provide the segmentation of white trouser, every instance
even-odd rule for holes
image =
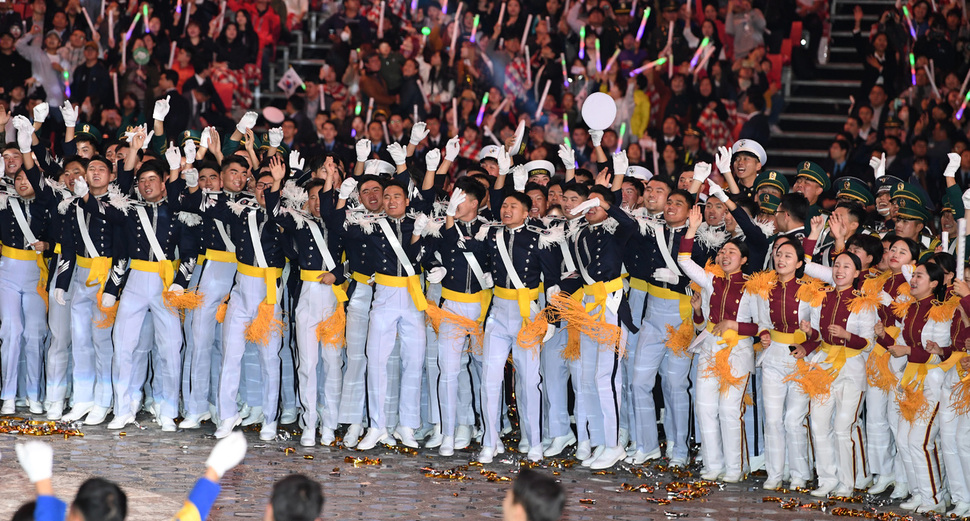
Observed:
[[[912,494],[919,495],[924,505],[935,505],[945,502],[947,494],[940,464],[939,438],[940,426],[940,400],[945,374],[940,368],[933,368],[928,371],[921,387],[926,398],[927,406],[925,414],[911,422],[907,421],[900,413],[897,443],[898,449],[903,452],[903,463],[906,469]]]
[[[438,335],[435,334],[430,322],[426,322],[425,372],[422,378],[421,409],[423,424],[440,425],[441,421],[440,414],[440,407],[438,391],[439,370],[438,361]],[[429,300],[436,303],[441,301],[441,284],[428,284],[426,295]]]
[[[144,396],[146,405],[151,405],[155,401],[152,386],[155,371],[149,371],[151,366],[158,366],[161,362],[159,361],[158,350],[154,349],[154,340],[155,330],[153,322],[151,309],[149,309],[142,321],[137,344],[132,358],[131,371],[132,375],[131,382],[141,382],[145,384],[133,386],[130,390],[132,412],[136,412]]]
[[[22,352],[26,365],[26,372],[23,376],[26,385],[21,394],[25,395],[30,400],[39,402],[43,395],[41,385],[43,369],[43,354],[42,350],[47,330],[45,302],[37,291],[40,275],[40,271],[36,261],[19,260],[3,256],[0,260],[0,343],[0,366],[2,366],[2,383],[0,383],[0,397],[4,400],[14,399],[17,393],[19,368]]]
[[[346,312],[346,366],[343,377],[338,418],[338,423],[364,423],[367,387],[365,377],[367,366],[365,350],[367,340],[369,317],[373,292],[372,286],[351,280],[350,284],[349,299]]]
[[[970,503],[970,438],[967,434],[970,429],[970,416],[963,414],[956,414],[952,407],[953,399],[952,393],[955,387],[960,380],[960,372],[955,368],[951,368],[946,374],[941,394],[939,422],[942,458],[947,482],[952,502]]]
[[[438,376],[436,382],[432,381],[432,385],[436,386],[440,412],[439,414],[443,436],[454,436],[457,424],[461,422],[461,416],[467,422],[469,417],[467,412],[459,416],[460,396],[460,375],[467,366],[466,347],[474,340],[463,334],[461,330],[448,320],[442,320],[437,337],[438,354],[437,359]],[[443,310],[471,320],[477,320],[481,312],[481,303],[465,303],[446,299],[442,305]]]
[[[903,456],[898,447],[899,410],[894,391],[887,392],[879,388],[870,386],[866,393],[866,453],[870,468],[873,473],[880,476],[893,476],[896,486],[900,487],[908,483],[908,477],[902,460]],[[889,362],[891,370],[899,379],[906,364],[905,357],[890,357]],[[869,353],[868,357],[875,356],[875,353]]]
[[[464,350],[461,354],[459,365],[460,369],[458,376],[457,425],[476,426],[476,418],[480,416],[480,368],[480,364],[472,364],[473,357],[468,350]]]
[[[198,415],[205,413],[208,409],[209,404],[216,402],[219,369],[222,356],[222,323],[217,322],[216,317],[220,305],[231,290],[236,267],[236,263],[222,262],[208,259],[195,270],[199,273],[198,292],[202,297],[202,303],[186,320],[189,324],[192,340],[187,346],[186,365],[189,372],[188,387],[183,387],[183,397],[187,413]]]
[[[648,295],[645,291],[630,287],[627,298],[631,311],[633,326],[637,328],[637,333],[628,332],[626,338],[626,350],[620,364],[623,372],[622,405],[620,413],[620,428],[629,430],[630,440],[636,445],[637,438],[637,431],[635,423],[634,399],[632,390],[633,380],[633,374],[639,337],[639,331],[642,326],[642,321]]]
[[[331,317],[339,304],[331,286],[316,282],[303,281],[295,313],[298,354],[297,372],[299,384],[299,398],[302,408],[302,425],[304,429],[315,429],[318,423],[327,429],[336,429],[342,379],[341,346],[323,345],[317,338],[316,330],[319,323]],[[318,417],[318,411],[322,411],[322,416]],[[318,406],[318,396],[322,397]]]
[[[295,359],[295,339],[291,333],[295,324],[293,317],[292,301],[287,280],[290,273],[289,264],[284,270],[282,279],[281,306],[281,312],[287,325],[282,335],[280,355],[281,361],[281,374],[280,407],[282,411],[295,411],[297,407],[297,389]]]
[[[569,367],[570,361],[563,359],[562,355],[568,341],[568,324],[563,320],[551,340],[544,344],[540,356],[543,396],[543,438],[553,438],[567,435],[571,430],[568,405],[568,385],[570,374]],[[580,387],[574,386],[577,404],[580,398]]]
[[[678,300],[652,297],[648,299],[637,346],[631,383],[636,414],[637,450],[648,453],[659,448],[656,413],[653,392],[656,376],[660,373],[665,409],[664,422],[667,444],[667,453],[670,457],[686,461],[688,457],[687,439],[690,409],[689,376],[692,359],[690,354],[676,355],[666,345],[667,331],[666,326],[679,327],[682,322]]]
[[[166,308],[162,295],[165,288],[158,274],[131,269],[129,272],[124,292],[120,300],[113,336],[115,346],[112,371],[115,400],[115,414],[119,416],[136,413],[132,408],[132,403],[145,383],[145,372],[135,370],[138,347],[146,315],[150,309],[154,327],[154,345],[160,355],[154,360],[154,399],[161,406],[161,416],[172,419],[178,416],[178,405],[180,374],[180,351],[182,342],[179,317],[175,312]]]
[[[526,425],[520,421],[523,433],[531,447],[541,447],[541,396],[539,367],[540,363],[538,350],[527,350],[520,347],[516,341],[523,322],[518,302],[496,297],[492,302],[486,323],[484,349],[481,357],[482,369],[481,395],[485,429],[482,446],[496,448],[501,428],[500,417],[506,361],[511,351],[516,380],[521,382],[520,392],[516,394],[517,408],[520,418],[526,417],[534,419]]]
[[[90,270],[77,265],[71,283],[73,295],[71,302],[71,332],[73,375],[73,404],[93,404],[107,408],[111,406],[112,394],[112,365],[113,347],[111,337],[111,328],[98,328],[94,322],[103,318],[96,301],[100,289],[98,283],[88,287],[86,281]]]
[[[589,353],[589,357],[581,356],[582,366],[580,378],[584,396],[591,395],[595,401],[591,402],[587,416],[590,423],[596,426],[590,430],[598,434],[591,441],[594,446],[614,447],[618,445],[620,410],[622,406],[622,395],[623,375],[621,369],[621,358],[615,346],[600,344],[587,335],[580,333],[581,353]],[[620,327],[619,345],[625,345],[626,328],[619,325],[617,314],[606,308],[603,318],[603,323]],[[583,298],[584,305],[595,303],[595,298],[588,295]],[[594,313],[603,308],[597,308]]]
[[[257,345],[246,342],[245,331],[250,322],[257,317],[259,305],[266,299],[266,286],[264,279],[237,273],[235,277],[235,283],[232,289],[223,327],[223,356],[219,381],[218,411],[221,422],[237,414],[236,395],[239,390],[241,367],[244,352],[250,348],[258,355],[261,386],[255,387],[261,390],[261,404],[266,422],[274,422],[277,415],[280,384],[280,359],[281,335],[275,330],[270,331],[267,345]],[[273,312],[276,319],[280,319],[281,310],[277,301]],[[250,387],[254,386],[252,375],[247,375]]]
[[[719,350],[728,348],[718,344],[719,337],[710,336],[700,347],[701,351],[697,356],[697,374],[695,398],[695,410],[699,429],[704,468],[707,473],[722,474],[735,481],[743,476],[748,449],[742,417],[744,412],[743,400],[749,375],[754,365],[752,339],[742,339],[732,348],[728,359],[732,376],[742,379],[740,385],[727,387],[722,390],[718,378],[706,372],[715,364],[715,355]]]
[[[749,383],[746,390],[745,406],[743,417],[743,424],[745,429],[748,447],[748,455],[752,458],[763,455],[764,449],[764,432],[763,428],[764,410],[764,404],[762,386],[762,367],[756,366],[749,376]],[[756,337],[753,342],[758,342],[757,346],[760,351],[760,341]]]
[[[765,465],[769,481],[782,481],[787,457],[788,466],[792,479],[809,481],[812,477],[809,461],[809,437],[807,419],[810,402],[797,383],[782,381],[795,370],[796,359],[791,357],[788,345],[773,341],[761,355],[762,385],[764,405]]]
[[[59,304],[53,298],[49,298],[48,321],[50,332],[49,341],[45,361],[46,385],[46,400],[48,404],[64,401],[68,395],[68,375],[70,362],[71,340],[71,300],[74,291],[68,290],[65,295],[65,304]],[[50,286],[50,292],[54,290],[55,286],[52,282]]]
[[[847,359],[830,387],[830,394],[824,399],[811,399],[810,410],[811,429],[816,468],[819,488],[833,488],[838,486],[854,488],[857,478],[866,474],[861,425],[859,418],[866,387],[866,357],[862,354]],[[832,365],[824,362],[829,355],[819,348],[807,358],[809,362],[817,364],[824,370],[831,370]]]
[[[377,285],[371,310],[366,347],[367,365],[367,394],[371,428],[386,428],[393,423],[385,410],[386,401],[389,397],[389,386],[388,365],[396,340],[400,340],[401,369],[398,413],[400,425],[414,429],[421,428],[420,406],[421,384],[426,345],[425,314],[417,309],[407,288]]]

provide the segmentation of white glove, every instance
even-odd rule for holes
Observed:
[[[879,157],[871,157],[869,161],[869,165],[874,171],[874,177],[877,181],[885,176],[885,165],[886,161],[885,156],[885,152]]]
[[[171,170],[177,170],[181,168],[181,150],[177,147],[171,143],[165,153],[165,157]]]
[[[169,287],[168,290],[169,292],[173,292],[180,295],[184,293],[184,289],[181,285],[172,283]]]
[[[944,176],[947,177],[953,178],[959,169],[961,161],[961,157],[960,154],[954,153],[952,152],[947,154],[949,161],[944,171]]]
[[[212,127],[205,127],[201,133],[200,142],[200,147],[203,148],[208,149],[211,141],[211,137]]]
[[[546,297],[547,303],[551,302],[553,296],[559,294],[561,290],[558,285],[554,285],[546,289]]]
[[[170,110],[170,100],[171,96],[169,95],[164,99],[160,99],[156,101],[154,106],[153,113],[153,119],[159,121],[164,121],[168,114]]]
[[[269,129],[268,133],[269,145],[272,148],[277,148],[282,143],[283,137],[283,132],[281,127],[277,127]]]
[[[703,184],[707,180],[711,173],[712,168],[710,164],[705,162],[698,162],[694,164],[693,176],[693,180],[696,180]]]
[[[20,443],[16,443],[15,450],[20,464],[31,483],[36,483],[39,481],[52,478],[53,468],[53,451],[52,446],[48,443],[36,440]]]
[[[626,152],[621,150],[622,151],[617,152],[612,155],[614,175],[625,175],[629,167],[629,160],[627,156]]]
[[[387,146],[387,151],[391,157],[394,163],[399,166],[405,164],[406,160],[407,153],[405,148],[400,144],[395,142]]]
[[[366,138],[362,138],[356,142],[355,147],[356,151],[357,161],[366,161],[371,153],[372,148],[372,144],[370,140]]]
[[[142,152],[143,151],[147,150],[148,147],[151,141],[154,136],[154,129],[147,134],[146,138],[141,147]]]
[[[441,153],[439,149],[432,149],[425,155],[426,169],[429,172],[436,172],[441,162]]]
[[[289,165],[291,169],[297,171],[301,172],[304,170],[306,161],[303,157],[302,159],[298,150],[294,150],[290,152],[289,161]]]
[[[418,213],[414,220],[414,226],[412,234],[416,236],[421,236],[424,232],[430,222],[430,218],[426,214],[422,213]]]
[[[51,296],[56,303],[63,306],[66,305],[65,295],[66,293],[64,289],[58,288],[54,288],[51,292]]]
[[[447,273],[446,268],[442,267],[435,267],[428,271],[426,275],[426,279],[428,283],[435,284],[440,283],[443,279]]]
[[[79,177],[75,179],[73,188],[75,197],[83,197],[88,194],[89,188],[84,178],[83,177]]]
[[[258,116],[257,112],[249,111],[242,116],[237,124],[236,129],[241,133],[245,135],[247,131],[251,129],[255,126]]]
[[[118,299],[113,295],[106,293],[102,293],[101,300],[101,306],[105,308],[109,308],[114,307]]]
[[[459,188],[455,188],[450,198],[446,212],[446,216],[454,217],[456,214],[458,206],[465,201],[466,201],[467,197],[463,191]]]
[[[199,183],[199,172],[194,168],[186,168],[182,174],[184,179],[187,187],[192,188],[197,187]]]
[[[409,142],[410,146],[411,145],[417,146],[422,140],[428,136],[430,131],[428,131],[426,127],[426,123],[422,122],[416,122],[412,127]]]
[[[17,132],[17,141],[19,149],[22,154],[31,154],[31,147],[32,137],[34,133],[34,128],[28,119],[22,115],[14,116],[13,125]]]
[[[528,181],[528,171],[526,170],[524,165],[518,165],[512,168],[513,186],[515,191],[523,192]]]
[[[494,287],[494,284],[492,276],[490,272],[484,272],[483,274],[483,278],[485,285],[485,289]]]
[[[901,266],[901,271],[903,275],[906,282],[909,283],[915,271],[916,266],[913,264],[905,264]]]
[[[593,147],[597,147],[601,146],[602,139],[604,135],[604,130],[588,130]]]
[[[728,195],[726,194],[721,186],[711,180],[708,180],[709,188],[709,194],[713,197],[717,198],[720,201],[726,203],[729,199]]]
[[[74,128],[78,119],[79,113],[79,109],[71,104],[70,100],[66,100],[61,108],[61,112],[65,123],[65,127],[70,128]]]
[[[596,198],[591,198],[578,205],[570,211],[571,215],[584,215],[591,209],[600,206],[600,201]]]
[[[970,208],[970,189],[969,189],[963,194],[962,199],[962,201],[965,208]]]
[[[193,164],[197,156],[197,152],[198,150],[194,140],[190,139],[186,141],[184,147],[186,163],[188,165]]]
[[[46,101],[40,103],[34,107],[33,112],[34,121],[37,123],[44,123],[48,117],[50,108],[48,103]]]
[[[676,284],[679,280],[679,276],[674,272],[668,268],[664,267],[656,270],[653,275],[656,280],[663,283]]]
[[[559,157],[565,166],[566,169],[574,169],[576,165],[575,156],[575,152],[564,144],[560,144],[558,152]]]
[[[731,150],[724,146],[720,146],[717,150],[715,158],[715,163],[720,173],[725,173],[731,171]]]
[[[446,141],[445,154],[445,159],[450,162],[454,162],[454,160],[458,157],[460,150],[460,139],[456,136]]]
[[[356,190],[358,183],[355,178],[349,177],[341,183],[338,194],[339,199],[345,200],[349,198],[354,191]]]
[[[504,147],[502,147],[497,158],[499,169],[499,175],[507,175],[511,167],[512,162],[511,157],[508,152]]]
[[[220,478],[229,470],[241,463],[245,456],[247,448],[247,443],[244,434],[240,431],[235,431],[225,438],[216,443],[211,452],[206,462],[206,466],[213,469]]]

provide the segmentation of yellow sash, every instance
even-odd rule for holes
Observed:
[[[488,289],[483,290],[476,293],[465,293],[450,290],[446,288],[442,288],[441,296],[446,299],[456,302],[467,303],[480,303],[481,307],[480,315],[477,321],[480,323],[484,321],[489,306],[492,298],[492,290]]]
[[[375,276],[375,282],[380,285],[391,287],[406,288],[418,310],[424,312],[427,308],[427,302],[422,290],[419,275],[397,277],[378,273]]]
[[[316,282],[320,283],[320,276],[330,272],[322,270],[300,270],[300,277],[302,281],[311,282]],[[331,287],[339,304],[349,300],[345,290],[339,285],[332,284]]]
[[[18,260],[36,262],[40,272],[39,281],[37,287],[38,294],[47,302],[47,290],[46,290],[49,274],[48,265],[42,253],[35,250],[25,250],[9,247],[11,246],[2,245],[2,256]]]
[[[144,272],[157,273],[161,278],[163,282],[163,291],[167,291],[169,287],[174,281],[175,266],[177,261],[148,261],[135,259],[131,261],[131,269]]]
[[[583,288],[585,295],[593,297],[594,301],[586,304],[586,312],[592,312],[598,309],[600,310],[593,316],[596,320],[601,321],[605,320],[606,302],[607,297],[612,293],[623,289],[623,285],[622,278],[617,278],[607,282],[597,282],[591,285],[585,285]]]
[[[237,265],[237,271],[246,276],[264,279],[266,287],[266,296],[264,302],[267,304],[275,305],[277,301],[276,281],[282,274],[282,268],[260,268],[239,262]]]
[[[106,257],[86,258],[88,257],[77,256],[76,261],[77,265],[83,268],[87,268],[89,272],[86,282],[87,287],[92,287],[96,285],[103,287],[107,279],[108,274],[110,270],[112,258]]]
[[[653,284],[647,284],[647,291],[649,295],[667,300],[679,300],[679,312],[682,320],[686,320],[692,315],[692,310],[690,302],[691,298],[690,296],[676,292],[672,290],[660,287]],[[633,279],[631,277],[631,288]]]
[[[494,289],[494,296],[506,300],[513,300],[518,301],[521,316],[528,320],[532,313],[530,307],[532,301],[538,299],[540,290],[538,288],[530,289],[526,288],[518,289],[514,289],[504,288],[496,286]]]

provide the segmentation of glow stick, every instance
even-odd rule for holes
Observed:
[[[125,40],[130,40],[135,26],[141,18],[141,12],[138,12],[134,18],[126,33]]]
[[[651,8],[649,5],[645,10],[642,18],[640,23],[636,38],[636,42],[639,44],[643,36],[646,24],[648,19],[651,12]]]
[[[484,117],[484,113],[489,99],[489,94],[490,93],[486,92],[483,97],[476,119],[476,126],[481,126]]]
[[[569,84],[568,77],[568,73],[565,59],[564,54],[560,54],[560,59],[563,75],[563,83],[566,88]]]
[[[957,267],[956,275],[958,280],[964,280],[965,251],[966,245],[966,237],[967,223],[965,218],[960,218],[957,222],[958,226],[957,249],[956,253]]]
[[[948,250],[949,242],[949,232],[945,231],[943,231],[941,235],[941,245],[942,249],[944,252]]]
[[[65,95],[70,99],[71,93],[69,75],[69,71],[63,69],[62,73],[65,89]]]
[[[509,98],[505,98],[496,109],[492,114],[493,119],[495,117],[506,107],[510,100]]]
[[[967,87],[970,82],[970,70],[968,70],[968,72],[965,77],[965,78],[961,87],[960,94],[961,97],[964,96],[967,91]]]
[[[631,17],[634,16],[635,16],[637,5],[637,0],[633,0],[630,12]]]
[[[714,53],[716,49],[712,46],[708,46],[705,50],[703,54],[700,62],[697,67],[692,70],[692,72],[697,72],[695,71],[703,70],[706,64]]]
[[[325,89],[326,83],[320,85],[319,92],[319,110],[325,110],[326,106],[326,100]]]
[[[527,74],[527,82],[531,83],[532,79],[531,66],[531,60],[529,48],[525,47],[526,72]]]
[[[911,81],[913,86],[917,85],[916,84],[916,77],[915,58],[913,53],[909,53],[909,58],[911,73]]]
[[[614,53],[608,61],[606,67],[604,68],[604,72],[608,72],[615,63],[617,59],[620,52],[620,48],[616,49]]]
[[[418,105],[414,103],[413,108],[413,121],[417,122],[419,120]]]
[[[564,132],[567,136],[570,134],[569,127],[568,118],[568,114],[564,112],[563,115],[563,126]],[[568,143],[567,141],[567,145],[568,147]]]
[[[390,144],[390,138],[388,130],[388,128],[386,120],[384,120],[380,123],[382,123],[383,132],[384,136],[384,140],[385,144]]]
[[[441,0],[441,6],[442,14],[447,14],[447,0]]]
[[[622,151],[623,142],[627,127],[627,123],[623,122],[621,125],[616,151],[618,153]]]
[[[97,32],[86,8],[82,7],[81,9],[85,19],[86,19],[88,25],[91,30],[93,36],[96,32]]]
[[[120,101],[119,94],[117,72],[112,72],[110,73],[112,80],[113,86],[113,90],[114,98],[116,106],[120,108]]]
[[[452,98],[452,109],[453,123],[455,127],[457,133],[459,127],[458,124],[457,100],[454,98]]]
[[[362,103],[361,101],[357,101],[354,112],[355,116],[359,116],[361,113],[362,107]]]
[[[923,67],[925,72],[926,72],[933,92],[936,97],[939,98],[940,94],[935,83],[934,77],[930,70],[928,66],[924,65]]]
[[[968,102],[970,102],[970,92],[967,92],[965,96],[961,106],[956,115],[956,117],[958,120],[962,119],[962,116],[967,106]]]
[[[458,36],[461,31],[460,26],[460,20],[458,17],[460,14],[463,3],[459,3],[458,7],[456,10],[455,21],[451,44],[452,56],[450,61],[453,65],[454,60],[459,54],[456,48]]]
[[[424,87],[423,83],[419,78],[418,82],[419,88],[421,92],[423,99],[425,105],[429,105],[429,102]]]
[[[520,43],[520,47],[525,47],[527,38],[531,30],[533,19],[533,15],[529,13],[523,34]]]
[[[907,23],[911,37],[915,40],[917,37],[916,32],[909,13],[908,7],[904,5],[903,8],[904,16],[907,22]]]
[[[507,3],[503,2],[500,7],[500,11],[497,23],[497,27],[501,30],[503,21],[504,21],[504,17],[506,9],[506,4]]]
[[[369,100],[367,113],[366,116],[366,122],[368,125],[372,118],[374,104],[374,100],[375,99],[371,98]]]
[[[543,92],[539,101],[535,115],[535,119],[538,120],[543,111],[543,107],[549,91],[551,84],[551,80],[547,80],[545,84]]]
[[[413,13],[416,9],[417,11],[418,4],[417,0],[412,0],[411,5],[411,10]]]
[[[581,60],[585,58],[585,38],[586,30],[584,25],[580,31],[580,42],[579,57]]]
[[[385,7],[385,1],[382,0],[380,6],[378,22],[377,35],[379,39],[383,38],[384,33],[383,26]]]
[[[670,51],[672,46],[672,42],[674,31],[675,24],[674,21],[670,21],[668,26],[667,43],[666,41],[665,51]]]
[[[122,60],[121,62],[123,66],[127,67],[126,57],[127,51],[127,47],[128,35],[123,35],[122,38],[123,38],[122,45]]]
[[[108,15],[108,35],[109,39],[113,40],[114,36],[114,12],[109,10]]]
[[[221,32],[223,27],[227,5],[226,0],[222,0],[221,3],[219,22],[218,26],[219,28],[219,32]]]
[[[168,68],[171,69],[174,63],[175,55],[177,44],[178,43],[173,41],[171,44],[170,52],[170,56],[168,64]]]
[[[692,71],[695,68],[702,53],[709,43],[709,38],[705,36],[700,45],[693,56],[690,62],[690,67]]]
[[[475,14],[474,17],[473,26],[471,35],[470,40],[474,44],[476,40],[476,34],[479,26],[480,18],[480,14]]]
[[[602,72],[602,66],[600,50],[601,46],[600,40],[598,38],[595,40],[596,62],[596,68],[597,72]]]
[[[177,0],[177,3],[175,12],[179,14],[183,13],[182,12],[182,2],[181,0]]]
[[[105,0],[101,0],[101,5],[100,3],[101,8],[100,12],[100,16],[104,19],[106,12]]]
[[[142,4],[143,22],[145,33],[150,33],[149,25],[148,3]]]
[[[640,73],[653,68],[664,64],[669,59],[666,57],[662,57],[634,70],[629,73],[629,77],[634,77]]]

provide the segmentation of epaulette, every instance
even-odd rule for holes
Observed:
[[[303,188],[297,185],[295,181],[290,180],[285,183],[281,189],[281,196],[282,204],[287,207],[293,209],[302,209],[308,200],[308,192]]]

